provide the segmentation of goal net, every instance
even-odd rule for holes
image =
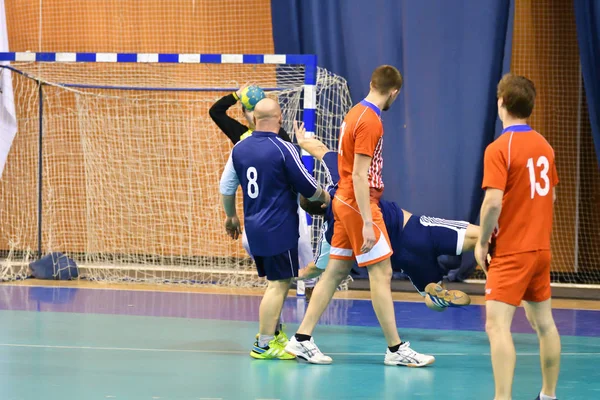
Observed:
[[[37,257],[40,244],[42,255],[55,250],[66,253],[77,261],[88,279],[205,283],[241,286],[260,285],[253,265],[238,241],[233,241],[225,234],[218,185],[222,170],[231,149],[230,142],[209,117],[208,111],[213,102],[250,81],[264,88],[282,106],[285,130],[292,134],[292,121],[305,121],[308,129],[333,147],[342,119],[351,106],[350,94],[343,78],[303,61],[315,59],[308,56],[167,55],[44,53],[13,53],[10,69],[0,68],[1,74],[12,73],[18,124],[18,131],[0,182],[0,254],[0,279],[24,278],[28,272],[27,264]],[[230,115],[243,122],[239,105],[230,108]],[[314,174],[323,182],[323,173],[317,164]],[[319,229],[319,219],[313,221],[313,229]],[[238,207],[241,216],[241,195]]]
[[[514,26],[511,71],[526,76],[535,82],[537,90],[536,106],[530,121],[532,127],[542,133],[554,148],[560,182],[556,189],[557,199],[554,210],[554,221],[552,241],[552,279],[553,283],[576,284],[600,284],[600,220],[598,194],[600,187],[600,174],[594,149],[581,71],[573,2],[569,1],[559,2],[548,0],[536,2],[516,2]]]

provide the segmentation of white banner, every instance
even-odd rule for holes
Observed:
[[[10,71],[4,68],[0,68],[0,178],[1,178],[8,154],[17,131],[17,124],[15,108],[11,75]],[[0,52],[8,52],[9,50],[6,17],[4,0],[0,0]]]

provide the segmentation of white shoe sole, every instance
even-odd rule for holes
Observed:
[[[306,357],[304,353],[300,351],[296,351],[296,350],[287,346],[286,346],[285,350],[289,353],[290,353],[296,356],[297,360],[299,361],[301,360],[311,364],[322,365],[327,365],[331,364],[333,360],[329,361],[322,361],[312,360]]]
[[[307,358],[300,354],[295,354],[298,361],[303,361],[311,364],[318,365],[328,365],[332,364],[332,361],[321,361],[311,360]]]
[[[403,366],[413,368],[418,368],[427,366],[432,364],[435,362],[435,358],[428,361],[429,362],[419,364],[409,363],[403,363],[395,361],[390,361],[384,360],[384,364],[388,366]]]

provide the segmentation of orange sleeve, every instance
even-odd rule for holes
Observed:
[[[552,182],[552,187],[556,186],[559,182],[555,160],[553,160],[552,165],[552,178],[551,176]]]
[[[355,132],[355,142],[354,153],[359,154],[366,155],[372,158],[374,155],[375,149],[380,139],[383,135],[382,123],[377,118],[366,118],[359,122]]]
[[[506,187],[508,173],[507,166],[507,162],[505,154],[501,151],[496,142],[494,142],[487,147],[484,157],[484,175],[482,185],[482,189],[492,188],[504,191]]]

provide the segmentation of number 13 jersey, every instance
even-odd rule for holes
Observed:
[[[500,256],[524,252],[550,249],[550,244],[553,216],[553,189],[558,180],[553,149],[543,136],[527,125],[515,125],[504,129],[501,136],[487,147],[484,158],[484,173],[482,189],[498,189],[504,191],[501,214],[493,238],[495,245],[494,256]]]

